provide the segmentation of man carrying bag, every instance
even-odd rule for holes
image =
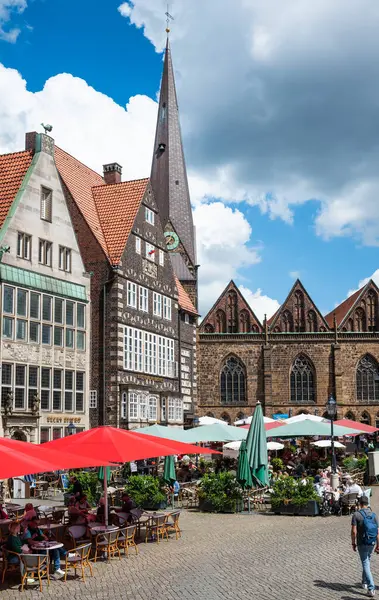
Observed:
[[[369,597],[375,597],[375,586],[370,567],[370,562],[372,554],[374,550],[379,551],[379,533],[378,520],[376,514],[372,512],[369,506],[369,501],[367,497],[363,495],[359,500],[360,509],[355,512],[352,517],[351,537],[353,550],[358,550],[362,565],[362,587],[366,589]]]

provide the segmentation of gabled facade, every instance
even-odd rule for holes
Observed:
[[[44,442],[67,435],[69,425],[75,425],[78,431],[89,427],[90,276],[85,270],[54,159],[54,139],[44,134],[27,135],[26,151],[0,156],[0,232],[1,340],[0,349],[1,371],[1,433],[6,436],[34,442]]]
[[[192,414],[195,386],[195,340],[197,312],[186,292],[176,279],[170,259],[156,201],[148,179],[121,182],[121,167],[116,163],[104,165],[104,178],[58,148],[56,159],[86,268],[92,272],[91,291],[93,310],[92,366],[91,373],[91,425],[108,424],[118,427],[133,428],[157,422],[173,425],[183,425],[185,416]]]
[[[220,417],[230,422],[251,414],[257,401],[262,402],[267,416],[278,414],[293,415],[303,412],[322,415],[326,412],[326,403],[330,394],[335,396],[338,407],[338,416],[356,419],[379,427],[379,342],[378,319],[379,289],[370,281],[324,318],[300,281],[296,281],[285,301],[276,313],[260,328],[258,333],[242,331],[236,327],[237,319],[232,317],[242,309],[241,298],[237,296],[237,310],[228,319],[228,312],[235,302],[228,300],[230,291],[239,292],[231,282],[198,328],[198,365],[199,381],[198,414]]]
[[[197,289],[197,274],[196,243],[184,153],[180,126],[178,105],[170,46],[167,38],[160,95],[151,173],[151,184],[158,207],[166,239],[167,246],[175,273],[189,296],[194,306],[198,308]]]
[[[234,282],[230,282],[206,316],[203,320],[199,328],[200,333],[262,333],[262,327],[258,319]]]

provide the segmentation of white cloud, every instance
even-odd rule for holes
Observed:
[[[289,273],[289,277],[293,279],[299,279],[300,277],[300,271],[296,271],[296,270],[294,271],[290,271]]]
[[[352,289],[348,291],[347,296],[348,297],[350,296],[363,287],[372,279],[377,286],[379,286],[379,269],[377,269],[372,275],[361,280],[360,280],[356,289]]]
[[[259,287],[255,292],[245,286],[241,285],[239,288],[244,297],[251,307],[254,312],[261,322],[263,322],[264,316],[267,315],[267,320],[277,311],[280,306],[279,302],[275,299],[273,299],[263,294],[262,295],[262,291]]]
[[[223,0],[220,11],[220,0],[173,0],[169,9],[175,18],[171,28],[172,44],[184,133],[195,200],[200,201],[205,196],[212,196],[228,202],[238,201],[256,205],[272,219],[279,218],[291,225],[298,204],[317,199],[319,209],[315,216],[315,233],[324,237],[353,236],[367,244],[379,244],[379,177],[378,173],[379,153],[376,128],[379,82],[377,70],[379,9],[371,0],[350,0],[348,11],[345,0],[319,0],[313,3],[287,0],[285,12],[279,0]],[[129,0],[125,14],[160,51],[164,45],[164,22],[165,0]]]
[[[0,40],[9,41],[7,42],[15,43],[20,33],[20,29],[16,27],[8,29],[6,26],[11,19],[12,15],[16,13],[20,14],[26,9],[27,5],[26,0],[0,0]]]
[[[131,13],[131,9],[132,11],[130,4],[126,2],[123,2],[118,8],[118,10],[123,17],[130,17]]]

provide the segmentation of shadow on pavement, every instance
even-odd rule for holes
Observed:
[[[367,597],[367,593],[363,590],[358,588],[360,588],[359,584],[350,585],[350,584],[339,583],[334,583],[328,582],[321,580],[315,580],[313,584],[317,587],[338,591],[356,594],[352,597],[350,596],[345,596],[340,600],[357,600],[357,597],[364,596],[362,597]]]

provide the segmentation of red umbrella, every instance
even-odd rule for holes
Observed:
[[[338,425],[358,430],[365,433],[372,434],[378,431],[378,429],[372,426],[359,422],[347,419],[342,419],[335,421],[335,425]],[[355,433],[353,434],[352,432],[352,435],[360,435]]]
[[[28,474],[59,470],[57,469],[76,468],[94,466],[98,466],[98,462],[90,457],[68,453],[46,448],[46,444],[42,445],[36,445],[28,442],[18,441],[8,438],[0,438],[0,479],[6,479],[12,477],[22,476]],[[112,464],[107,461],[107,465]]]
[[[265,423],[264,426],[266,431],[282,426],[285,423],[282,421],[277,421],[273,422]],[[243,425],[242,428],[249,429],[250,427],[250,425]]]
[[[106,465],[108,461],[123,463],[138,460],[160,456],[165,456],[177,454],[221,454],[211,449],[180,442],[107,426],[102,426],[70,436],[49,442],[43,446],[65,451],[74,452],[89,456],[97,460],[98,466]],[[105,512],[106,524],[108,519],[107,500],[107,484],[106,477],[104,478]]]

